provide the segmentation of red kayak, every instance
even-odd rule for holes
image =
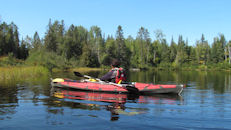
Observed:
[[[57,78],[51,81],[51,85],[52,87],[71,88],[79,90],[93,91],[97,92],[101,92],[120,93],[127,93],[131,92],[130,89],[134,89],[133,88],[137,90],[139,94],[164,94],[168,93],[179,94],[183,91],[184,85],[173,85],[153,84],[141,83],[135,82],[127,84],[117,84],[109,82],[98,81],[89,79],[79,80],[74,80]]]

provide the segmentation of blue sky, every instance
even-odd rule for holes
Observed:
[[[196,40],[200,40],[202,32],[211,45],[213,38],[218,36],[219,33],[223,33],[227,41],[231,40],[231,0],[0,0],[0,20],[9,23],[13,21],[19,27],[20,38],[26,37],[26,35],[33,36],[36,30],[39,33],[40,37],[44,37],[48,23],[50,18],[52,21],[59,20],[59,21],[64,20],[66,30],[72,24],[77,25],[75,26],[81,25],[88,29],[92,26],[95,25],[99,26],[105,35],[115,35],[118,25],[121,25],[123,29],[125,38],[130,35],[135,38],[139,29],[141,26],[147,29],[150,33],[150,37],[154,40],[155,39],[154,30],[161,29],[165,35],[168,43],[170,43],[172,36],[177,43],[179,35],[182,35],[185,40],[188,39],[190,45],[195,45]]]

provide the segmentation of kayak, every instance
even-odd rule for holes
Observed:
[[[123,84],[117,84],[109,82],[100,81],[88,79],[79,80],[65,79],[60,78],[56,78],[51,80],[51,86],[53,87],[70,88],[80,90],[89,91],[100,92],[119,93],[131,93],[128,88],[133,88],[137,89],[139,95],[140,94],[179,94],[183,91],[184,85],[180,84],[181,85],[169,84],[152,84],[135,82]]]

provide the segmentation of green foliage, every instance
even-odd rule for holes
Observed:
[[[170,62],[174,62],[176,57],[177,51],[177,46],[172,37],[170,48],[170,52],[169,57]]]
[[[23,62],[17,59],[13,56],[13,53],[9,53],[8,56],[1,57],[0,60],[0,66],[4,67],[2,66],[6,67],[4,66],[10,66],[19,65],[23,63]]]
[[[199,70],[207,70],[208,67],[207,66],[203,64],[204,65],[200,65],[199,68]]]
[[[87,30],[81,26],[77,27],[76,27],[73,25],[72,24],[65,35],[64,39],[64,43],[62,47],[60,47],[60,50],[62,50],[62,54],[65,55],[68,60],[72,58],[78,59],[82,53],[82,47],[85,43],[86,45],[87,37]]]
[[[37,32],[35,32],[32,42],[32,48],[35,50],[41,49],[42,47],[42,43]]]
[[[152,50],[151,45],[151,41],[148,30],[143,27],[141,27],[138,32],[137,35],[136,41],[137,43],[136,47],[138,47],[138,49],[134,50],[138,52],[137,54],[136,52],[135,59],[137,59],[138,67],[141,68],[146,68],[146,67],[148,63],[148,62],[152,61],[152,55],[151,57]]]
[[[111,61],[112,58],[116,58],[116,47],[115,40],[113,39],[114,38],[108,37],[105,43],[105,48],[103,52],[104,52],[102,58],[102,65],[110,66],[111,62]]]
[[[103,48],[104,50],[103,45],[103,40],[101,32],[101,29],[100,28],[96,26],[92,26],[90,30],[88,39],[89,43],[92,47],[90,48],[92,48],[92,52],[95,54],[96,54],[98,62],[101,63],[101,58],[103,54]]]
[[[115,45],[116,50],[115,48],[116,52],[116,57],[120,62],[121,60],[121,66],[125,68],[128,68],[130,64],[130,51],[125,44],[125,39],[124,39],[122,27],[119,25],[117,29],[116,36],[116,41],[115,39],[116,47]]]
[[[66,61],[65,57],[57,55],[56,53],[52,52],[48,52],[44,50],[40,50],[38,51],[34,51],[32,52],[31,50],[30,55],[28,58],[27,57],[26,64],[31,65],[38,65],[46,67],[48,70],[52,71],[53,68],[68,69],[66,68],[73,67],[69,65],[67,59]]]
[[[223,62],[225,58],[224,52],[225,48],[224,50],[225,46],[225,42],[224,35],[220,35],[219,37],[214,38],[214,40],[211,51],[211,59],[213,63],[216,63]]]
[[[174,69],[171,63],[165,62],[163,62],[158,65],[158,69],[163,70],[167,70],[165,69],[170,70]]]
[[[12,22],[12,23],[8,25],[4,22],[1,24],[0,25],[0,56],[4,55],[8,55],[8,53],[13,53],[14,56],[18,58],[22,58],[18,55],[20,50],[19,39],[19,35],[17,26]]]
[[[196,48],[196,57],[199,64],[207,64],[207,63],[209,60],[210,50],[209,52],[210,48],[207,41],[206,42],[204,36],[202,33],[201,41],[197,41]]]
[[[81,66],[92,67],[99,67],[99,62],[96,54],[89,49],[88,45],[85,44],[83,48],[83,53],[81,57]]]
[[[155,35],[155,40],[151,39],[148,29],[141,27],[138,31],[135,39],[130,36],[127,38],[124,37],[122,26],[119,25],[115,33],[115,37],[109,35],[106,39],[102,34],[102,30],[97,26],[92,26],[89,31],[82,26],[71,25],[66,31],[64,21],[56,21],[52,22],[50,19],[44,38],[40,38],[37,31],[31,39],[28,35],[23,40],[19,40],[19,34],[17,26],[13,23],[7,24],[4,22],[0,24],[0,56],[8,58],[2,58],[0,64],[1,66],[14,65],[18,65],[17,62],[21,64],[18,59],[26,60],[26,64],[35,65],[40,65],[52,70],[53,68],[66,69],[74,67],[100,67],[109,66],[113,57],[121,61],[123,67],[127,68],[130,67],[143,69],[156,67],[160,69],[166,68],[175,70],[188,68],[189,69],[199,69],[203,70],[215,68],[216,69],[230,69],[229,61],[231,61],[231,48],[231,41],[226,45],[226,40],[223,34],[219,34],[219,36],[214,38],[214,42],[210,45],[202,33],[201,40],[196,41],[196,46],[188,46],[188,39],[184,40],[182,35],[180,35],[177,42],[172,39],[170,45],[167,42],[165,36],[161,30],[154,31]]]

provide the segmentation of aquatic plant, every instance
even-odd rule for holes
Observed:
[[[46,76],[48,79],[49,71],[45,67],[37,66],[25,66],[23,67],[11,66],[9,67],[0,67],[0,87],[16,86],[17,84],[21,84],[30,81],[34,81],[39,79],[44,76]]]

